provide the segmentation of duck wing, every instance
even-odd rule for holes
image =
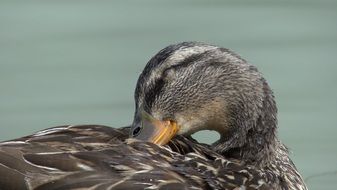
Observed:
[[[114,129],[106,126],[94,125],[82,125],[80,126],[60,126],[47,129],[38,132],[32,135],[13,140],[0,143],[0,177],[0,189],[34,189],[44,184],[72,176],[87,176],[94,171],[100,171],[105,168],[99,168],[88,161],[76,157],[77,154],[83,154],[94,155],[94,151],[103,150],[122,143],[122,141],[128,137],[128,128]],[[96,159],[100,159],[99,154]]]
[[[97,125],[83,125],[79,126],[60,126],[40,131],[30,136],[0,143],[0,189],[5,190],[27,189],[46,190],[77,189],[205,189],[239,189],[244,187],[248,189],[272,189],[271,185],[278,179],[274,174],[267,175],[253,167],[246,166],[237,160],[229,160],[211,150],[209,146],[198,143],[190,138],[179,136],[173,140],[166,146],[158,146],[151,143],[132,141],[128,142],[129,127],[119,128]]]

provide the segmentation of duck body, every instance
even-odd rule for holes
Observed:
[[[294,164],[290,159],[287,149],[277,137],[277,109],[273,93],[267,82],[255,67],[230,50],[215,46],[197,42],[183,42],[166,47],[157,53],[146,65],[137,82],[135,93],[135,112],[132,124],[128,127],[114,129],[106,126],[94,125],[61,126],[43,130],[29,136],[0,143],[0,190],[32,189],[39,190],[88,189],[232,189],[238,190],[261,189],[286,190],[290,189],[299,190],[307,189]],[[214,130],[220,134],[220,139],[211,145],[200,144],[189,135],[202,130]]]
[[[210,150],[209,145],[201,144],[190,138],[182,136],[178,136],[165,146],[158,146],[154,144],[135,141],[128,142],[129,132],[129,127],[119,128],[97,125],[80,125],[76,126],[60,126],[40,131],[30,136],[0,143],[0,190],[33,189],[42,190],[77,189],[241,189],[305,189],[295,185],[300,182],[301,178],[287,156],[281,158],[274,164],[261,168],[252,165],[248,165],[236,159],[229,159]],[[281,162],[284,167],[279,167]]]

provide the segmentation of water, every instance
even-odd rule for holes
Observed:
[[[289,0],[275,1],[260,0],[255,2],[239,0],[223,1],[160,1],[156,0],[136,1],[125,0],[115,1],[102,0],[98,1],[83,0],[51,1],[33,1],[0,0],[0,140],[6,140],[22,136],[47,127],[68,124],[102,124],[118,127],[130,124],[132,120],[134,107],[133,98],[134,87],[138,76],[147,61],[158,51],[169,44],[184,41],[196,40],[211,43],[232,49],[258,67],[267,79],[275,92],[279,109],[279,134],[283,142],[291,148],[293,160],[305,178],[316,175],[308,179],[307,183],[310,189],[334,189],[337,184],[337,140],[336,135],[337,125],[337,1],[327,0],[316,1],[310,0],[293,1]],[[199,139],[209,143],[210,138],[203,133],[198,135]]]

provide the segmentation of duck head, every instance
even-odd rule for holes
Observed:
[[[176,135],[189,135],[202,130],[216,130],[220,135],[220,140],[215,143],[214,147],[219,150],[224,151],[231,148],[242,147],[254,138],[254,144],[264,144],[268,139],[268,133],[273,136],[276,126],[276,109],[272,93],[268,85],[256,68],[234,53],[224,48],[197,42],[185,42],[166,47],[155,55],[147,64],[140,76],[136,85],[135,98],[136,108],[130,136],[140,140],[152,142],[161,145],[165,144]]]

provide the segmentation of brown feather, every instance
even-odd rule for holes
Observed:
[[[65,126],[47,129],[32,135],[11,141],[0,143],[0,176],[6,176],[0,178],[1,190],[30,189],[85,189],[89,188],[96,189],[123,189],[127,188],[136,189],[152,188],[165,189],[169,188],[178,189],[233,189],[241,187],[248,189],[278,189],[272,184],[280,184],[279,176],[265,168],[257,168],[234,159],[227,159],[211,150],[208,145],[200,144],[190,138],[178,136],[166,146],[162,147],[150,143],[136,142],[126,143],[129,127],[116,129],[105,126],[91,125],[83,126]]]

